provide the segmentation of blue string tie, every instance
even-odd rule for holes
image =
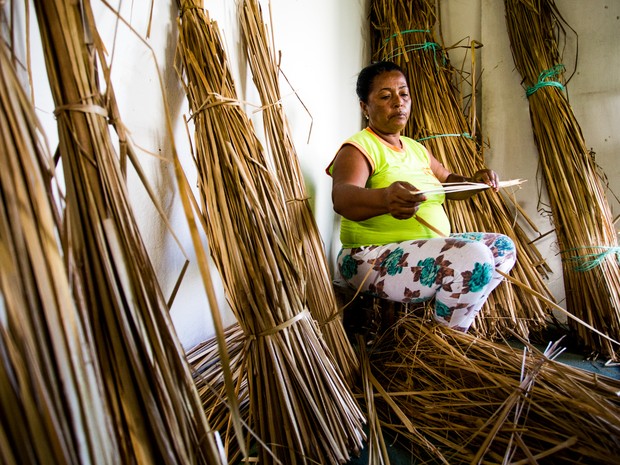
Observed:
[[[552,68],[544,71],[540,73],[538,77],[538,82],[534,86],[527,88],[526,95],[528,98],[538,90],[543,87],[551,86],[564,90],[565,86],[556,80],[554,80],[565,68],[563,64],[558,64]]]
[[[620,261],[620,247],[599,246],[585,247],[581,247],[568,250],[573,251],[586,248],[595,248],[602,249],[602,251],[598,253],[585,254],[585,255],[569,257],[567,260],[573,261],[579,263],[574,267],[574,271],[583,272],[589,271],[601,265],[608,256],[615,254],[617,259]]]
[[[437,51],[440,51],[442,55],[442,62],[445,67],[446,61],[446,57],[440,45],[434,42],[425,41],[427,42],[416,44],[404,45],[404,51],[390,55],[387,59],[391,60],[409,51],[428,50],[432,50],[433,52],[435,64],[437,65]],[[412,33],[430,33],[430,30],[412,29],[409,30],[400,31],[383,40],[385,44],[396,37]],[[400,46],[396,49],[403,50]]]

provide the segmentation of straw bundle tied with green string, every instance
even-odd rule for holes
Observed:
[[[59,149],[66,188],[66,201],[61,238],[74,295],[87,336],[84,343],[91,346],[100,370],[100,393],[107,405],[113,430],[111,434],[118,442],[116,454],[109,463],[213,464],[222,463],[221,456],[208,425],[182,349],[176,337],[166,304],[135,221],[108,125],[108,114],[120,125],[103,49],[89,1],[35,0],[35,6],[59,132]],[[98,70],[106,77],[106,94],[98,88]]]
[[[363,417],[355,400],[307,307],[303,275],[298,266],[297,246],[290,223],[283,188],[273,170],[247,116],[240,105],[216,25],[196,1],[181,1],[178,47],[194,129],[195,153],[199,190],[210,251],[224,284],[226,297],[247,339],[245,347],[251,428],[266,447],[257,447],[261,463],[344,463],[361,446],[364,435],[362,428]]]
[[[541,169],[549,197],[556,233],[562,256],[567,310],[614,340],[620,340],[620,267],[615,251],[619,250],[616,230],[602,180],[593,157],[587,148],[579,125],[571,108],[565,91],[564,70],[559,49],[568,27],[553,1],[526,2],[517,0],[505,0],[507,27],[516,68],[522,76],[530,109],[530,117],[535,140],[539,153]],[[570,319],[569,324],[575,328],[581,343],[590,349],[617,360],[619,348],[582,325],[575,326]]]
[[[435,1],[419,0],[404,3],[373,0],[370,5],[371,43],[373,60],[385,59],[394,61],[402,67],[406,73],[412,96],[412,114],[403,134],[421,141],[451,172],[470,175],[484,166],[481,148],[477,142],[476,132],[475,104],[470,110],[470,122],[464,115],[456,88],[453,83],[455,72],[447,60],[448,55],[432,34],[437,22]],[[515,221],[514,215],[503,196],[492,193],[481,193],[465,201],[447,202],[446,208],[454,231],[486,231],[503,233],[512,238],[517,248],[518,261],[511,274],[537,292],[553,299],[543,280],[548,268],[541,256],[523,230]],[[503,284],[492,293],[472,328],[477,334],[489,337],[499,337],[510,329],[524,336],[534,335],[546,326],[548,308],[541,301],[522,289]]]
[[[296,257],[296,266],[302,274],[301,278],[304,282],[308,308],[320,327],[325,341],[350,385],[353,383],[358,371],[359,362],[345,333],[335,296],[326,257],[318,228],[312,212],[296,152],[282,105],[279,84],[279,69],[270,46],[269,36],[257,0],[245,0],[241,6],[241,25],[248,58],[254,81],[260,95],[263,107],[261,111],[268,143],[286,201],[289,223],[293,229],[294,240],[302,246]]]
[[[0,420],[0,461],[7,464],[50,463],[88,463],[105,465],[119,462],[117,440],[106,403],[100,394],[100,371],[92,347],[87,344],[88,335],[72,296],[58,241],[57,219],[58,213],[50,195],[49,177],[54,171],[53,161],[43,141],[33,107],[18,80],[3,42],[0,53],[0,162],[3,168],[0,172],[0,300],[0,350],[2,357],[0,368],[0,409],[3,413]]]

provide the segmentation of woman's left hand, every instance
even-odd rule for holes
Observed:
[[[492,170],[488,169],[481,169],[476,172],[472,177],[474,182],[483,183],[489,185],[495,192],[499,192],[499,178],[496,172]]]

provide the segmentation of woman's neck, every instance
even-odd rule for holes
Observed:
[[[399,148],[402,148],[402,143],[400,139],[400,133],[390,134],[379,131],[370,125],[368,127],[372,132],[392,146]]]

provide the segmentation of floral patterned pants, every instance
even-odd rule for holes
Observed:
[[[419,303],[435,298],[434,317],[440,323],[460,331],[467,331],[489,295],[501,282],[503,278],[496,270],[508,273],[516,261],[516,251],[513,241],[505,235],[490,233],[458,233],[445,238],[436,238],[341,250],[338,255],[336,284],[347,285],[368,294],[389,300],[407,303]]]

